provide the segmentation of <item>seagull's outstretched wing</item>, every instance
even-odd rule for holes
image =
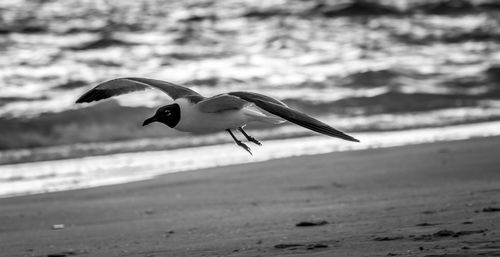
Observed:
[[[241,109],[245,106],[250,104],[249,102],[238,97],[226,94],[221,94],[211,97],[207,98],[197,103],[197,108],[201,111],[207,113],[214,113],[226,111],[231,110],[236,110]]]
[[[252,104],[252,101],[249,101],[243,97],[246,96],[254,98],[284,106],[286,106],[286,104],[278,100],[268,96],[256,93],[248,92],[231,92],[213,96],[205,99],[197,103],[197,105],[200,111],[210,113],[220,112],[230,110],[236,110],[241,109],[246,106]]]
[[[201,95],[191,89],[168,82],[159,80],[143,78],[135,78],[120,78],[114,79],[101,83],[80,97],[75,103],[82,103],[102,100],[114,96],[125,94],[132,92],[144,90],[152,87],[160,90],[170,96],[174,100],[181,97],[190,96],[194,96],[201,97]]]
[[[280,101],[271,97],[255,93],[247,92],[229,92],[228,95],[236,96],[246,101],[253,103],[260,108],[268,112],[298,125],[314,131],[320,133],[330,136],[339,138],[350,141],[359,142],[358,140],[316,119],[305,114],[290,108]]]

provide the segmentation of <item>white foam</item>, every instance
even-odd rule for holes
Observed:
[[[475,137],[500,136],[500,122],[488,122],[437,128],[416,129],[400,131],[360,133],[354,135],[361,143],[348,142],[321,136],[265,141],[263,147],[254,147],[254,157],[250,155],[233,144],[229,144],[172,150],[114,154],[105,156],[96,156],[81,158],[6,165],[0,166],[0,197],[4,197],[100,186],[150,179],[158,175],[205,168],[263,161],[294,156],[319,154],[343,151],[388,147],[423,143],[430,142],[459,140]]]

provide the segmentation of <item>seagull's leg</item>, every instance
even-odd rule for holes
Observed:
[[[248,141],[252,142],[257,145],[262,146],[262,143],[258,141],[258,140],[253,137],[248,135],[243,129],[244,128],[240,127],[238,129],[245,137]]]
[[[241,142],[241,141],[236,138],[230,129],[226,129],[227,133],[228,131],[229,133],[237,145],[241,147],[251,154],[252,155],[253,155],[250,148],[245,144]]]

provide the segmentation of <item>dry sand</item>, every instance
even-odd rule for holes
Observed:
[[[494,208],[500,208],[500,137],[460,141],[300,157],[174,174],[159,177],[153,180],[91,189],[0,199],[0,256],[260,256],[500,256],[500,211]],[[54,224],[64,224],[64,228],[57,229]]]

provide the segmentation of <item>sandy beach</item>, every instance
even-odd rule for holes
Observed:
[[[0,234],[0,257],[32,256],[39,257],[132,256],[145,257],[176,256],[372,256],[471,257],[500,255],[500,0],[464,0],[274,1],[231,0],[46,1],[0,0]],[[207,97],[224,95],[242,96],[242,90],[272,97],[361,141],[357,143],[328,138],[321,134],[340,136],[322,124],[310,125],[303,116],[260,101],[231,99],[240,106],[208,111],[211,118],[188,108],[166,114],[159,121],[170,120],[168,127],[158,122],[145,126],[144,121],[179,97],[154,89],[158,82],[143,83],[145,78],[159,80],[184,86]],[[224,111],[267,106],[263,111],[291,121],[283,124],[250,123],[244,129],[264,145],[250,144],[253,156],[238,146],[225,129],[232,129],[241,141],[246,137],[236,129],[244,124]],[[116,78],[108,90],[96,91],[85,101],[77,101],[92,88]],[[135,91],[149,84],[153,90]]]
[[[165,175],[152,180],[105,187],[0,199],[0,234],[1,256],[280,256],[284,255],[303,256],[500,256],[500,157],[500,137],[467,140],[289,158],[256,163]]]

